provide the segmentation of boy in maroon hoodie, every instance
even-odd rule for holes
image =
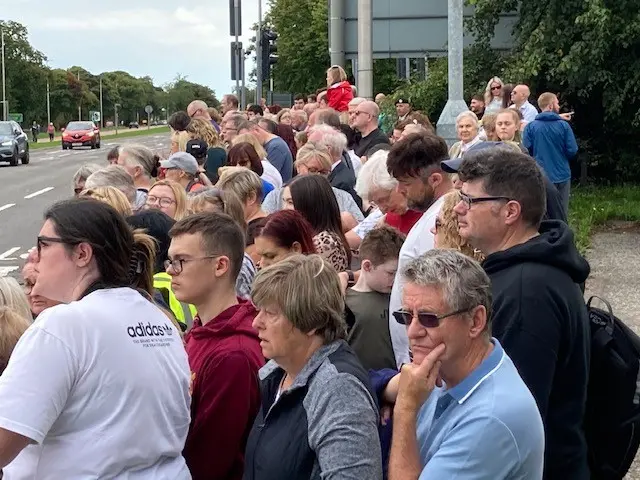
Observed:
[[[235,286],[244,255],[244,240],[242,231],[232,218],[224,214],[204,213],[190,216],[176,223],[169,233],[172,239],[168,254],[167,272],[172,278],[172,290],[179,301],[195,305],[198,314],[190,331],[186,334],[185,341],[191,372],[191,423],[183,453],[194,480],[241,480],[243,473],[245,443],[260,404],[258,372],[264,361],[256,331],[252,327],[252,322],[257,313],[252,304],[236,297]]]

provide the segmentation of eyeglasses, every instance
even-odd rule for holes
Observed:
[[[175,203],[176,203],[176,201],[168,197],[158,197],[150,195],[147,198],[146,204],[150,206],[156,205],[157,204],[161,206],[162,207],[168,207]]]
[[[169,259],[164,262],[164,266],[167,271],[170,267],[176,275],[182,273],[185,263],[186,263],[216,258],[220,255],[211,255],[207,256],[195,258],[181,259]]]
[[[494,86],[496,87],[491,87],[491,91],[500,90],[501,90],[502,87],[500,86]]]
[[[371,116],[373,115],[368,112],[362,111],[355,111],[354,114],[356,116],[360,116],[358,115],[365,114]]]
[[[465,205],[467,209],[470,209],[473,204],[492,201],[498,201],[500,200],[509,201],[513,200],[509,197],[503,196],[496,196],[476,197],[472,197],[460,191],[459,193],[461,200]]]
[[[81,194],[84,190],[84,188],[77,187],[75,188],[74,189],[74,194],[77,196]]]
[[[441,218],[436,217],[435,222],[435,230],[437,234],[438,229],[442,227],[442,223],[440,219]]]
[[[439,326],[440,320],[470,311],[473,308],[465,308],[456,311],[441,315],[429,312],[419,312],[416,314],[407,310],[400,310],[393,312],[393,316],[398,323],[407,326],[411,324],[413,317],[417,319],[421,326],[425,328],[435,328]]]
[[[75,245],[79,242],[69,242],[59,237],[37,236],[37,247],[38,257],[40,255],[42,248],[48,246],[48,244],[55,243],[69,245]]]

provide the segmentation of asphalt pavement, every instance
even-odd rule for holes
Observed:
[[[29,249],[35,245],[37,235],[42,225],[44,211],[54,202],[69,198],[73,195],[72,178],[78,168],[86,163],[97,163],[107,166],[106,154],[113,146],[130,143],[143,144],[164,156],[168,153],[170,141],[168,132],[122,139],[116,142],[107,137],[103,139],[101,149],[92,150],[87,147],[63,152],[60,147],[49,149],[32,150],[29,164],[11,167],[6,163],[0,163],[0,276],[11,276],[18,278]]]

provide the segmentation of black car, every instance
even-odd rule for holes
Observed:
[[[139,123],[137,122],[130,122],[129,125],[129,129],[135,128],[138,129],[139,127]]]
[[[29,164],[29,147],[28,136],[22,130],[19,124],[13,121],[0,121],[0,161],[8,162],[12,166],[17,166],[20,160],[24,164]]]

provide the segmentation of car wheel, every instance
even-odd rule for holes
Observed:
[[[19,155],[17,147],[16,148],[13,155],[10,159],[9,162],[10,166],[17,166],[19,161]]]
[[[21,161],[22,164],[25,165],[29,164],[30,158],[30,154],[28,148],[25,152],[23,157]]]

